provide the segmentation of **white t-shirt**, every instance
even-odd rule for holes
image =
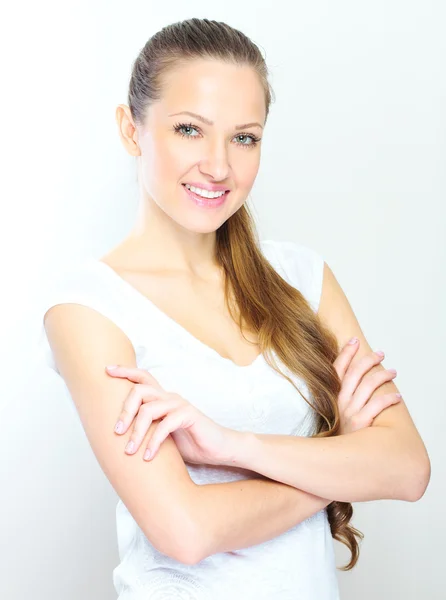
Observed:
[[[249,366],[239,366],[200,341],[162,311],[102,261],[93,259],[85,261],[56,278],[48,293],[44,311],[59,303],[79,303],[90,307],[106,316],[122,329],[134,346],[138,368],[148,369],[164,389],[177,392],[218,423],[236,430],[287,435],[308,436],[314,432],[314,412],[289,382],[273,370],[260,354]],[[151,545],[124,504],[119,500],[116,511],[120,563],[113,571],[113,581],[120,600],[278,600],[338,600],[339,596],[332,536],[325,508],[272,540],[247,548],[214,554],[194,565],[185,565],[159,552]],[[260,245],[264,255],[283,278],[302,293],[314,311],[318,309],[322,286],[324,259],[308,246],[286,241],[263,240]],[[220,483],[254,478],[259,475],[249,470],[221,466],[185,464],[191,477],[196,484]],[[42,326],[42,350],[45,362],[58,373],[45,332]],[[310,402],[312,398],[305,383],[279,363]]]

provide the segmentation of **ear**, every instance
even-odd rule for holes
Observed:
[[[116,109],[115,119],[118,126],[118,131],[122,142],[128,153],[133,156],[140,156],[141,152],[138,143],[138,133],[128,106],[123,104],[119,104]]]

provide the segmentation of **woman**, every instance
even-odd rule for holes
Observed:
[[[86,263],[59,278],[49,296],[44,319],[49,363],[64,378],[97,459],[118,494],[117,523],[121,564],[114,570],[114,584],[121,600],[165,598],[200,599],[209,598],[334,600],[338,595],[332,538],[339,540],[351,550],[350,570],[357,562],[361,533],[351,526],[352,502],[386,498],[414,501],[424,494],[431,469],[425,448],[393,381],[395,373],[381,367],[382,355],[372,352],[348,302],[327,263],[312,249],[292,242],[258,241],[254,225],[245,203],[259,170],[261,141],[271,101],[267,67],[256,45],[240,32],[218,21],[192,19],[165,27],[148,41],[134,63],[126,106],[120,104],[116,114],[120,137],[127,151],[137,158],[140,204],[136,224],[127,239],[100,260]]]

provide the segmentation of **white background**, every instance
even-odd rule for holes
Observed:
[[[37,362],[36,346],[41,324],[41,300],[50,272],[87,256],[99,257],[121,240],[132,225],[137,204],[136,165],[120,143],[114,118],[116,104],[125,103],[131,64],[148,38],[165,24],[194,16],[224,21],[249,35],[264,50],[276,96],[264,136],[261,168],[251,195],[262,237],[298,241],[315,248],[331,266],[348,297],[371,347],[387,352],[383,366],[398,369],[396,383],[427,446],[432,462],[432,482],[419,503],[392,501],[356,503],[353,524],[365,533],[359,564],[351,573],[339,573],[342,600],[444,599],[445,473],[445,279],[446,35],[446,9],[442,0],[400,0],[300,2],[224,2],[221,7],[200,1],[176,2],[65,0],[61,2],[19,2],[3,6],[0,34],[2,133],[1,139],[0,224],[2,287],[0,485],[0,554],[2,595],[9,600],[113,600],[111,572],[118,562],[115,529],[116,494],[97,464],[60,380]],[[338,566],[344,564],[350,553],[335,541]]]

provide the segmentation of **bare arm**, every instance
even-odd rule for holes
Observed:
[[[191,564],[199,557],[221,551],[240,549],[275,537],[324,507],[329,501],[321,500],[279,482],[262,479],[198,486],[191,479],[183,459],[170,434],[162,445],[154,459],[148,463],[141,459],[146,445],[142,444],[137,456],[129,456],[123,451],[131,432],[120,437],[113,433],[113,428],[122,407],[123,400],[133,386],[128,380],[112,380],[103,372],[106,364],[125,364],[136,365],[136,357],[130,342],[115,325],[89,308],[72,304],[51,308],[46,319],[46,329],[59,370],[67,385],[96,458],[114,488],[148,539],[157,550],[185,564]],[[151,436],[159,421],[153,421],[146,435],[146,442]]]
[[[277,537],[324,508],[331,502],[276,481],[257,479],[197,486],[196,495],[197,500],[193,507],[192,518],[196,525],[198,532],[197,537],[200,541],[196,550],[196,562],[215,553],[231,551],[259,544]]]
[[[275,537],[329,504],[328,498],[349,502],[385,498],[395,498],[412,501],[422,497],[430,477],[430,463],[423,443],[414,425],[404,402],[382,411],[374,420],[372,426],[354,433],[327,438],[300,438],[292,436],[241,434],[234,447],[235,465],[257,472],[276,481],[289,485],[298,493],[293,496],[288,488],[262,488],[273,483],[257,480],[202,486],[201,495],[203,501],[198,503],[199,511],[194,516],[202,535],[203,543],[202,556],[258,543]],[[353,360],[359,362],[371,349],[346,298],[329,267],[325,265],[323,290],[318,314],[321,320],[336,334],[340,348],[353,336],[360,338],[360,349]],[[387,382],[378,387],[371,397],[398,391],[393,382]],[[383,370],[379,364],[373,370]],[[243,502],[238,501],[243,494]]]
[[[403,400],[402,401],[383,410],[374,420],[370,427],[349,434],[325,438],[302,438],[291,436],[246,434],[234,450],[234,465],[249,469],[313,494],[335,500],[351,502],[387,498],[391,499],[416,500],[423,495],[430,478],[430,462],[425,447]],[[339,347],[343,348],[351,337],[357,337],[360,341],[359,349],[352,361],[353,365],[372,350],[363,333],[347,298],[329,266],[325,262],[322,293],[318,313],[320,320],[337,338]],[[399,392],[396,386],[393,381],[384,383],[373,392],[371,399],[379,395]],[[373,368],[371,372],[384,369],[381,364]]]
[[[370,427],[348,434],[324,438],[309,438],[279,435],[245,433],[239,436],[234,448],[234,459],[231,464],[246,468],[310,493],[340,501],[353,502],[387,498],[414,501],[423,495],[430,478],[430,462],[424,445],[405,404],[401,401],[383,410],[374,420]],[[351,337],[356,336],[360,341],[360,347],[352,362],[354,364],[371,351],[350,304],[330,268],[325,263],[322,294],[318,314],[319,318],[337,337],[339,347],[343,347]],[[399,391],[393,381],[384,383],[374,391],[370,398]],[[383,365],[378,365],[372,370],[383,370]]]
[[[313,494],[339,501],[352,502],[382,499],[418,500],[427,488],[428,470],[423,458],[422,449],[413,437],[387,427],[376,427],[372,426],[353,433],[326,438],[310,438],[269,434],[240,433],[240,440],[233,465],[259,472],[264,475]]]

